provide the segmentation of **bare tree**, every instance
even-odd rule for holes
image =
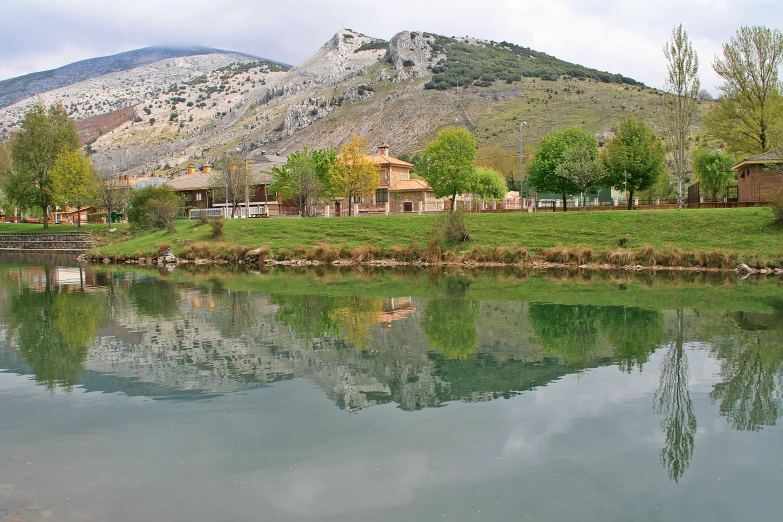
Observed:
[[[684,208],[686,174],[689,163],[685,143],[690,133],[700,87],[698,76],[698,57],[681,23],[672,30],[672,40],[664,45],[664,54],[667,60],[668,74],[665,83],[664,107],[663,111],[668,149],[673,161],[675,174],[678,181],[678,209]]]
[[[126,206],[132,194],[132,188],[128,180],[123,176],[105,172],[99,172],[98,197],[103,206],[105,206],[110,216],[113,211],[124,212]]]
[[[217,200],[224,199],[226,203],[231,205],[231,218],[235,218],[239,203],[246,202],[249,196],[249,191],[250,177],[246,162],[233,152],[226,152],[216,162],[214,168],[214,174],[211,181],[211,185],[219,195],[217,195]]]

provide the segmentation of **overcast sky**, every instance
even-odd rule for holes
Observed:
[[[53,68],[79,60],[160,44],[202,45],[240,51],[295,65],[312,54],[343,26],[374,37],[388,39],[401,30],[419,30],[450,36],[469,36],[498,41],[505,40],[593,68],[620,73],[660,88],[666,71],[662,48],[675,24],[683,23],[700,57],[702,85],[715,95],[720,82],[710,66],[721,47],[741,25],[766,25],[777,29],[783,26],[783,0],[394,0],[390,2],[347,0],[0,0],[0,79]]]

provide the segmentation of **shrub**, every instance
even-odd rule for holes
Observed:
[[[440,263],[442,260],[442,250],[439,242],[436,238],[432,238],[429,243],[423,254],[424,260],[428,263]]]
[[[167,228],[171,225],[179,210],[179,201],[175,193],[162,186],[149,186],[134,192],[128,206],[128,220],[131,225],[138,228]]]
[[[783,186],[769,191],[766,195],[766,199],[772,210],[774,224],[783,229]]]
[[[470,239],[469,228],[466,214],[460,211],[450,213],[442,216],[436,221],[434,233],[438,236],[437,232],[440,231],[445,242],[455,242],[464,243]]]
[[[370,244],[363,245],[365,246],[354,248],[352,251],[352,256],[351,256],[353,260],[360,263],[366,261],[375,259],[379,257],[379,251]]]
[[[326,243],[319,243],[308,253],[307,258],[309,260],[316,260],[328,263],[330,263],[338,259],[340,254],[339,250]]]
[[[210,238],[215,239],[221,237],[223,233],[224,220],[220,219],[212,219],[207,221],[211,229],[211,233]]]
[[[563,264],[568,263],[569,259],[569,255],[566,249],[560,244],[555,246],[545,250],[541,253],[546,262],[554,263],[558,263]]]

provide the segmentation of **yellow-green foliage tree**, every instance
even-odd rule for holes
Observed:
[[[380,178],[378,166],[365,158],[370,149],[369,140],[354,135],[350,142],[341,146],[336,161],[330,169],[332,194],[336,197],[347,198],[350,216],[352,216],[354,199],[371,196],[374,190],[379,186]]]
[[[708,135],[724,143],[726,151],[738,158],[742,158],[765,152],[780,146],[783,139],[783,102],[779,72],[783,59],[783,33],[779,30],[755,26],[741,28],[729,43],[723,44],[723,57],[714,61],[713,68],[724,81],[720,89],[723,95],[713,110],[704,117],[704,124]]]
[[[27,113],[22,122],[21,129],[13,138],[11,144],[11,157],[12,163],[10,171],[4,176],[3,189],[7,198],[23,208],[39,207],[42,211],[44,222],[44,228],[48,228],[48,215],[49,207],[54,204],[58,196],[52,184],[51,171],[60,154],[79,149],[79,140],[74,121],[70,119],[62,105],[54,104],[47,109],[38,104]]]
[[[81,226],[81,209],[94,203],[98,198],[98,177],[94,166],[81,150],[66,151],[58,157],[52,167],[51,174],[52,186],[56,195],[55,202],[60,205],[77,208],[77,226]]]

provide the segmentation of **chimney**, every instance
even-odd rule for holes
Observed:
[[[196,170],[195,166],[191,164],[187,166],[187,174],[194,174]]]
[[[212,169],[213,168],[209,165],[204,165],[202,168],[202,172],[206,173],[210,173]]]
[[[237,169],[237,165],[235,164],[231,164],[230,167],[230,172],[235,172]]]
[[[389,145],[384,143],[379,145],[378,146],[378,152],[379,154],[384,156],[388,156],[389,146]]]

